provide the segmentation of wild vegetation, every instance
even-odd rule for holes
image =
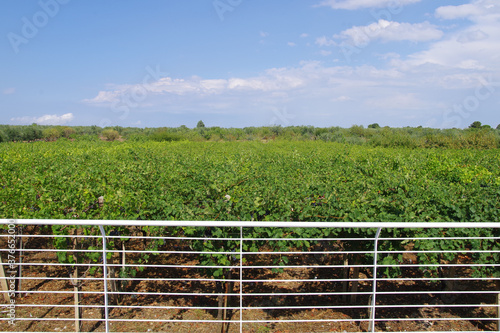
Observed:
[[[143,220],[343,221],[497,221],[500,217],[500,161],[497,148],[499,135],[492,129],[449,130],[372,128],[328,129],[308,128],[210,129],[200,127],[191,130],[180,128],[128,133],[126,129],[109,129],[128,139],[124,141],[98,140],[99,129],[93,134],[74,133],[55,142],[7,142],[0,144],[0,218],[68,219],[68,226],[53,226],[48,232],[58,235],[100,234],[96,227],[77,228],[71,225],[70,219]],[[432,232],[461,236],[500,237],[499,230],[481,230],[470,228],[457,231],[435,230],[385,229],[382,235],[413,237],[415,249],[424,250],[438,247],[450,251],[444,254],[420,253],[417,258],[422,273],[430,277],[453,273],[429,264],[451,263],[470,249],[486,250],[471,256],[475,263],[500,262],[499,253],[488,252],[500,249],[499,242],[484,240],[465,240],[457,242],[418,240]],[[317,244],[311,241],[289,243],[288,238],[371,237],[376,230],[330,229],[272,229],[254,228],[246,236],[254,239],[261,236],[284,239],[273,244],[275,250],[286,251],[292,247],[306,249]],[[187,241],[192,250],[204,252],[224,252],[219,255],[201,254],[198,263],[205,267],[205,274],[217,278],[227,277],[239,256],[225,254],[240,248],[237,240],[193,240]],[[146,227],[138,228],[110,227],[107,234],[121,237],[109,242],[110,250],[123,250],[132,232],[152,236],[229,237],[237,231],[230,228]],[[69,272],[75,280],[80,273],[74,263],[98,263],[101,259],[99,253],[72,253],[74,249],[98,249],[100,244],[93,240],[81,239],[70,243],[67,238],[56,238],[53,245],[58,250],[58,260],[74,268]],[[150,238],[135,265],[116,273],[124,277],[133,276],[144,269],[141,265],[154,261],[155,253],[164,242]],[[473,268],[472,275],[487,277],[500,276],[498,266],[478,265]],[[381,264],[396,264],[402,260],[401,255],[379,255]],[[264,241],[246,242],[244,250],[254,252],[268,245]],[[407,245],[385,240],[379,250],[399,250]],[[370,254],[350,258],[357,264],[371,263]],[[359,243],[343,241],[343,249],[361,250]],[[385,276],[398,276],[401,272],[395,266],[384,271]],[[279,255],[273,265],[287,265],[289,258]],[[352,144],[324,141],[337,135]],[[230,142],[219,142],[231,134]],[[272,130],[279,131],[273,141]]]
[[[392,148],[370,147],[321,142],[157,142],[153,141],[135,142],[76,141],[62,140],[54,143],[5,143],[0,146],[1,167],[0,172],[0,210],[2,218],[120,219],[169,220],[363,221],[498,221],[500,217],[500,163],[497,150],[460,150]],[[203,229],[189,230],[181,230],[187,235],[205,233]],[[163,232],[159,230],[147,230],[148,234]],[[99,198],[103,198],[104,203],[99,205]]]
[[[438,129],[418,127],[393,128],[387,127],[381,127],[377,124],[372,124],[366,127],[355,125],[349,128],[331,127],[320,128],[311,126],[291,126],[285,127],[277,126],[234,128],[206,127],[200,120],[195,128],[189,128],[185,126],[175,127],[143,128],[122,127],[118,126],[103,128],[95,126],[42,126],[34,124],[29,126],[18,126],[0,125],[0,142],[25,141],[35,141],[40,140],[53,141],[61,138],[82,141],[90,141],[105,140],[112,141],[120,139],[136,142],[155,141],[161,142],[178,141],[192,141],[196,142],[215,141],[319,141],[375,147],[434,148],[450,148],[454,149],[471,148],[487,149],[494,148],[500,148],[500,125],[494,129],[475,120],[467,129]]]

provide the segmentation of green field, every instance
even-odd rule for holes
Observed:
[[[0,218],[17,219],[87,219],[261,221],[500,221],[500,161],[497,149],[384,148],[313,141],[194,142],[190,141],[161,142],[149,141],[136,142],[78,141],[62,139],[52,142],[0,143]],[[452,229],[398,229],[384,228],[378,246],[378,263],[386,266],[377,273],[382,277],[424,277],[430,279],[431,289],[440,289],[432,284],[442,278],[477,277],[487,279],[499,277],[500,269],[495,265],[500,259],[499,229],[460,228]],[[204,267],[187,277],[206,276],[217,279],[218,291],[233,285],[227,283],[239,263],[239,228],[205,227],[147,227],[107,226],[108,261],[124,264],[126,258],[118,254],[125,249],[141,249],[137,254],[128,253],[126,262],[131,266],[109,273],[120,278],[145,277],[159,272],[145,266],[169,262],[173,258],[160,250],[177,251],[176,244],[187,247],[189,262]],[[346,263],[369,267],[373,262],[373,243],[374,229],[338,228],[259,228],[245,228],[245,242],[241,245],[244,252],[257,253],[264,251],[338,251],[337,255],[321,256],[333,265],[328,274],[340,274],[333,267],[344,268],[348,278],[350,269]],[[67,226],[25,227],[23,234],[56,235],[43,245],[57,250],[57,260],[66,265],[68,275],[79,277],[82,273],[75,264],[88,265],[89,275],[98,276],[102,245],[97,226],[74,227],[69,220]],[[244,256],[243,265],[259,264],[276,267],[307,264],[291,256],[281,255]],[[416,251],[413,263],[419,267],[408,268],[402,252]],[[491,291],[499,287],[487,280],[480,287]],[[475,264],[470,269],[450,267],[459,262]],[[114,287],[113,292],[128,290],[125,282]],[[277,279],[285,270],[273,268],[272,276]],[[62,235],[92,235],[96,237],[66,238]],[[347,287],[333,287],[326,291],[345,292]],[[375,274],[371,268],[360,270],[367,276]],[[446,290],[454,290],[453,282],[446,282]],[[133,236],[150,236],[138,242]],[[178,271],[163,270],[161,274],[174,274]],[[397,237],[403,237],[408,240],[402,243]],[[81,253],[73,250],[95,250]],[[355,280],[361,273],[352,273]]]
[[[500,216],[500,161],[497,149],[481,150],[380,148],[320,142],[141,142],[84,142],[61,140],[56,142],[6,143],[0,144],[0,215],[5,218],[204,220],[338,221],[498,221]],[[96,200],[104,196],[104,205],[100,208]]]

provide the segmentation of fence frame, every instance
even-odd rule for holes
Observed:
[[[378,254],[384,251],[378,252],[378,243],[380,239],[381,229],[392,228],[444,228],[448,229],[459,228],[491,228],[496,229],[500,228],[500,223],[496,222],[278,222],[234,221],[172,221],[118,220],[81,220],[31,219],[0,219],[0,224],[6,225],[10,224],[19,225],[42,225],[46,226],[53,225],[92,226],[98,226],[102,237],[103,257],[104,310],[105,318],[100,320],[105,322],[105,331],[109,333],[109,307],[108,274],[107,270],[108,266],[106,256],[107,252],[117,252],[107,249],[107,240],[110,236],[106,235],[104,226],[140,226],[183,227],[236,227],[240,229],[240,238],[233,238],[240,241],[239,254],[239,270],[239,320],[240,332],[243,332],[243,323],[256,321],[243,321],[243,282],[243,257],[245,253],[243,249],[244,235],[243,228],[256,227],[285,228],[368,228],[377,230],[375,237],[367,240],[373,241],[374,247],[372,290],[369,311],[369,331],[375,332],[376,313],[377,307],[376,303],[377,293],[377,268],[385,265],[378,265]],[[0,279],[4,287],[6,280],[3,265],[0,260]],[[498,321],[498,328],[500,331],[500,292],[499,290],[497,311]],[[492,278],[499,283],[500,278]],[[33,237],[25,234],[20,237]],[[8,292],[4,289],[3,293]]]

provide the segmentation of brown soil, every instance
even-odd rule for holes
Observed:
[[[124,286],[124,292],[140,293],[136,295],[124,295],[119,305],[136,308],[111,308],[108,318],[116,320],[110,324],[110,332],[196,332],[205,333],[220,332],[220,324],[210,322],[217,319],[217,310],[157,308],[180,306],[190,307],[217,306],[217,285],[211,281],[190,281],[186,279],[205,278],[200,269],[148,269],[141,272]],[[395,305],[391,308],[377,308],[377,331],[496,331],[495,320],[455,320],[461,318],[495,318],[496,314],[493,307],[451,307],[458,304],[495,304],[497,288],[493,282],[488,283],[469,281],[457,287],[463,290],[489,290],[492,294],[466,294],[462,296],[446,298],[431,292],[442,290],[439,282],[400,281],[392,283],[380,281],[377,287],[379,291],[399,291],[398,295],[377,295],[377,305]],[[366,308],[360,309],[353,307],[367,305],[370,301],[367,295],[360,295],[354,300],[335,295],[285,296],[250,296],[244,298],[244,306],[294,306],[305,305],[313,307],[308,309],[266,309],[244,310],[243,320],[269,320],[261,323],[244,323],[242,331],[251,333],[320,332],[352,332],[367,331],[369,314]],[[17,320],[14,327],[0,320],[0,331],[52,331],[61,332],[74,331],[74,306],[73,287],[68,277],[68,271],[63,267],[45,266],[24,266],[22,273],[24,277],[42,277],[48,279],[32,280],[23,280],[22,289],[28,292],[16,298],[16,317],[28,320]],[[342,292],[342,282],[272,282],[278,279],[321,279],[342,278],[342,266],[338,268],[314,268],[286,269],[279,273],[268,269],[246,269],[244,279],[269,279],[263,283],[247,283],[243,287],[245,293],[332,292]],[[96,273],[96,280],[84,283],[81,290],[89,293],[82,295],[81,305],[89,306],[82,310],[82,331],[101,332],[105,330],[102,310],[96,306],[104,304],[103,295],[89,292],[103,290],[102,274]],[[333,255],[306,255],[290,259],[290,265],[338,263],[341,258]],[[156,256],[150,264],[194,264],[198,261],[193,255],[165,254]],[[57,263],[57,257],[55,252],[26,252],[22,262]],[[240,310],[228,310],[228,320],[237,321],[228,325],[228,333],[239,332]],[[214,293],[214,296],[163,296],[146,294],[155,292]],[[39,249],[50,248],[48,238],[30,238],[28,247]],[[271,263],[268,255],[249,258],[255,264]],[[362,281],[357,292],[370,292],[372,288],[371,281]],[[422,277],[418,270],[408,269],[403,272],[408,277]],[[28,318],[67,318],[69,321],[32,320]],[[430,292],[418,295],[405,294],[404,291],[426,290]],[[166,278],[180,278],[180,281],[156,281],[143,279]],[[127,249],[144,249],[141,243],[127,244]],[[236,294],[230,301],[230,306],[238,307],[240,300]],[[319,322],[275,322],[281,320],[323,320]],[[371,278],[371,271],[362,269],[359,278]],[[324,309],[324,305],[340,305],[340,309]],[[404,304],[422,304],[419,308],[404,307]],[[67,305],[67,307],[39,306],[45,304]],[[239,279],[239,270],[234,270],[232,278]],[[401,320],[384,322],[383,318],[397,318]],[[239,282],[234,283],[234,291],[239,292]],[[341,319],[343,322],[328,322],[332,319]],[[161,320],[177,320],[180,322],[161,322]],[[57,294],[52,291],[68,291],[63,294]],[[163,250],[172,250],[173,246],[166,246]],[[196,320],[201,322],[182,322],[187,320]],[[438,318],[441,320],[428,320],[424,318]],[[141,320],[140,322],[122,321],[127,320]],[[50,280],[56,277],[64,280]],[[34,306],[23,307],[26,303]],[[468,274],[461,270],[458,274]],[[436,308],[437,304],[445,307]]]

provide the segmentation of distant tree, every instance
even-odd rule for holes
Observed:
[[[375,129],[380,128],[380,125],[378,123],[375,123],[368,125],[368,128],[372,128]]]
[[[0,142],[4,142],[8,141],[8,138],[6,134],[1,130],[0,131]]]
[[[46,128],[43,132],[43,137],[46,139],[51,140],[55,140],[61,137],[62,135],[61,131],[56,127],[49,127],[51,128]]]
[[[491,126],[489,125],[482,125],[482,127],[480,128],[491,129]]]
[[[482,123],[479,121],[475,121],[468,127],[471,128],[480,128],[482,127]]]
[[[71,127],[66,126],[61,129],[63,137],[68,138],[72,137],[70,136],[76,133],[76,131],[75,129]]]
[[[87,128],[86,129],[86,134],[95,135],[99,134],[100,130],[99,126],[93,125]]]
[[[112,127],[112,129],[119,133],[119,135],[121,135],[124,129],[123,127],[117,125],[117,126]]]
[[[23,140],[21,128],[18,126],[8,126],[5,130],[4,132],[8,138],[8,141],[19,141]]]
[[[365,130],[363,126],[364,125],[354,125],[349,128],[349,132],[353,135],[360,137],[363,137],[365,134]]]
[[[36,124],[32,124],[34,125],[24,127],[22,131],[22,136],[24,141],[30,141],[34,140],[41,139],[43,135],[42,130]]]
[[[197,126],[195,127],[200,128],[204,128],[205,126],[205,125],[201,119],[197,124]]]
[[[107,129],[102,132],[102,136],[107,140],[109,141],[113,141],[119,138],[120,136],[119,132],[113,129]]]
[[[497,125],[496,129],[499,130],[500,130],[500,124],[498,125]]]

